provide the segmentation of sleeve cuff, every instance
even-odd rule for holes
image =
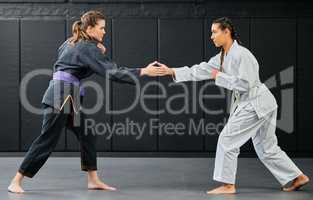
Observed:
[[[228,76],[226,74],[222,72],[218,72],[215,79],[215,84],[218,86],[223,87],[229,89],[227,79],[228,78],[224,76]]]
[[[189,74],[188,70],[190,69],[187,67],[181,67],[179,68],[173,68],[174,72],[175,72],[175,76],[173,76],[172,75],[173,81],[177,83],[178,82],[188,81],[190,80],[188,76]]]

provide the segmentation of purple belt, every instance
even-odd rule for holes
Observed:
[[[58,71],[54,73],[53,74],[53,80],[60,80],[64,81],[68,83],[75,84],[73,85],[79,86],[80,90],[80,95],[83,96],[85,95],[85,91],[83,87],[80,86],[80,82],[78,78],[69,73],[62,71]]]

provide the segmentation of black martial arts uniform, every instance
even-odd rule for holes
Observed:
[[[82,95],[79,85],[67,80],[64,80],[54,76],[50,82],[42,100],[44,112],[43,113],[43,120],[41,134],[34,140],[23,161],[18,171],[25,176],[32,177],[36,174],[46,161],[57,144],[64,127],[72,129],[80,143],[81,157],[81,169],[85,171],[92,170],[97,170],[97,163],[95,143],[95,135],[84,133],[84,115],[80,110],[80,103],[82,100]],[[131,78],[130,74],[136,77],[140,76],[140,69],[134,68],[119,67],[105,55],[101,51],[97,46],[97,42],[93,41],[80,41],[73,45],[66,41],[60,47],[58,51],[58,58],[54,65],[54,75],[61,73],[69,76],[79,82],[80,80],[88,77],[95,73],[101,76],[110,78],[111,80],[126,83],[134,84],[134,79]]]

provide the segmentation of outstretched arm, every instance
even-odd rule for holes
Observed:
[[[166,75],[170,75],[172,76],[174,81],[176,82],[191,81],[199,81],[204,80],[211,79],[215,78],[214,73],[215,71],[219,69],[219,54],[210,59],[209,62],[202,62],[199,64],[194,65],[190,67],[186,66],[178,68],[171,68],[164,64],[160,63],[158,63],[160,66],[160,71]]]
[[[210,79],[215,79],[215,77],[218,71],[217,66],[216,64],[216,66],[209,61],[207,64],[207,62],[203,62],[199,64],[188,67],[187,66],[178,68],[171,68],[164,64],[160,63],[158,63],[160,66],[160,72],[164,75],[168,75],[172,76],[174,81],[176,82],[191,81],[198,81]]]
[[[155,66],[156,62],[151,63],[143,68],[136,68],[120,67],[107,56],[105,54],[105,46],[98,44],[97,46],[95,45],[89,46],[86,52],[82,53],[82,58],[86,63],[93,71],[101,76],[106,77],[114,81],[120,82],[124,82],[134,84],[134,79],[140,76],[145,76],[143,75],[152,76],[157,76],[161,75]]]
[[[190,68],[186,66],[179,68],[171,68],[164,64],[158,63],[160,66],[160,72],[164,75],[168,75],[172,76],[175,82],[190,81],[197,81],[209,79],[214,79],[217,86],[223,87],[229,90],[234,90],[240,92],[246,92],[249,88],[249,82],[245,75],[251,67],[248,70],[246,66],[251,66],[251,64],[242,62],[237,66],[240,71],[240,75],[238,76],[231,75],[220,71],[216,66],[219,66],[215,58],[213,56],[208,63],[203,62],[198,65],[194,65]]]

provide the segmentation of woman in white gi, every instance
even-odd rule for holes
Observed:
[[[211,37],[216,47],[221,47],[221,52],[209,60],[209,62],[203,62],[192,67],[170,68],[163,64],[159,63],[160,69],[164,75],[172,75],[175,82],[190,81],[198,81],[208,79],[215,79],[215,84],[232,91],[232,103],[230,112],[230,116],[226,125],[219,136],[216,153],[214,175],[214,180],[224,183],[223,185],[206,193],[210,194],[223,194],[236,193],[235,182],[237,166],[237,158],[239,154],[240,147],[251,138],[256,152],[259,158],[275,177],[283,187],[283,191],[293,191],[298,189],[309,182],[309,178],[301,172],[286,154],[277,144],[277,138],[275,134],[276,125],[277,105],[274,97],[266,86],[262,84],[259,78],[259,66],[257,60],[249,50],[238,44],[238,38],[233,25],[228,18],[223,17],[213,21],[211,29],[212,33]],[[285,186],[289,181],[293,181],[290,187]]]

